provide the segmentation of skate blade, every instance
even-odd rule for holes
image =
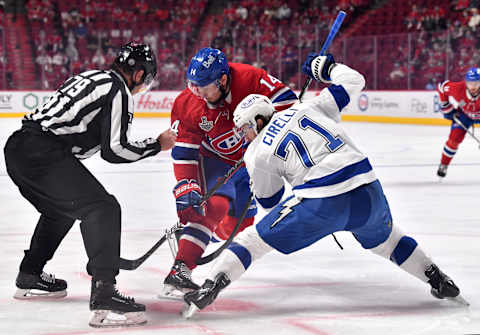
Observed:
[[[470,306],[470,303],[464,299],[461,295],[456,296],[458,297],[449,298],[445,298],[447,299],[458,304],[459,304],[463,306]]]
[[[199,309],[198,307],[193,304],[188,305],[186,302],[182,308],[181,314],[183,318],[188,319],[192,318],[196,313]]]
[[[175,287],[171,285],[164,285],[164,287],[162,293],[158,294],[156,298],[163,299],[174,300],[179,301],[183,301],[183,297],[185,292],[183,292]]]
[[[35,289],[17,289],[13,297],[16,299],[22,300],[43,299],[58,299],[67,296],[67,292],[66,290],[51,292]]]
[[[132,327],[142,325],[148,322],[144,312],[138,312],[118,313],[113,311],[107,310],[95,310],[92,314],[89,324],[91,327],[98,328],[105,328],[128,327]]]

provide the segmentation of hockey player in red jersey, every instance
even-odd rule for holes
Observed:
[[[445,177],[450,163],[457,151],[460,144],[464,139],[467,129],[475,123],[480,123],[480,68],[472,68],[465,74],[465,80],[460,82],[454,82],[446,81],[439,85],[437,90],[439,94],[442,107],[442,111],[446,119],[452,120],[452,125],[448,139],[444,146],[440,164],[437,173],[438,177]]]
[[[212,48],[203,48],[197,52],[191,60],[186,74],[188,87],[181,92],[174,103],[171,115],[171,127],[177,134],[177,141],[172,153],[174,164],[174,173],[178,182],[173,191],[180,220],[184,225],[178,244],[178,250],[173,267],[164,281],[164,292],[166,296],[199,288],[191,279],[191,270],[196,266],[195,261],[202,255],[214,233],[219,237],[224,239],[228,238],[249,196],[249,178],[246,169],[242,167],[202,206],[202,195],[206,192],[242,157],[245,150],[243,136],[234,130],[233,113],[238,103],[249,94],[256,93],[268,96],[278,110],[286,109],[298,100],[296,95],[279,80],[262,70],[246,64],[228,63],[225,55],[222,51]],[[240,228],[253,224],[256,207],[253,203]]]

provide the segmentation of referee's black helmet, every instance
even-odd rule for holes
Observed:
[[[137,42],[129,42],[121,47],[119,52],[112,65],[117,66],[125,72],[131,74],[135,71],[144,69],[144,74],[141,81],[147,86],[151,84],[157,75],[157,65],[155,56],[153,50],[149,45],[136,43]]]

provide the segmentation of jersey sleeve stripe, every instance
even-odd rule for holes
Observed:
[[[84,77],[90,77],[95,75],[101,72],[102,71],[96,70],[91,70],[89,71],[83,72],[81,75]]]
[[[441,108],[444,109],[449,107],[450,106],[450,102],[448,101],[443,101],[445,102],[441,102]]]
[[[453,110],[453,106],[448,102],[445,102],[441,104],[441,111],[443,114],[447,114],[451,112]]]
[[[57,135],[65,135],[75,133],[81,133],[87,131],[88,126],[91,122],[98,114],[101,110],[101,107],[93,110],[84,116],[83,115],[80,121],[76,118],[78,122],[69,122],[65,124],[56,124],[50,127],[49,126],[50,131]]]
[[[331,93],[340,111],[350,102],[350,98],[343,86],[339,85],[335,85],[333,84],[328,87],[329,92]]]
[[[198,165],[198,161],[194,160],[174,160],[173,163],[176,164],[193,165],[191,164],[195,165]]]
[[[257,200],[263,208],[268,209],[273,207],[277,205],[280,201],[283,195],[285,190],[285,189],[284,185],[280,190],[270,197],[266,198],[260,198],[256,197]]]
[[[87,114],[92,110],[103,105],[103,98],[107,96],[111,88],[111,80],[109,81],[104,81],[90,85],[80,94],[74,97],[69,97],[68,94],[59,91],[54,95],[58,95],[58,99],[50,105],[46,114],[39,114],[42,126],[48,127],[60,121],[61,119],[62,123],[72,121],[75,117],[80,121],[83,116]],[[91,94],[95,94],[98,95],[98,99],[94,102],[95,106],[90,106],[88,105],[80,109],[78,106],[84,105],[84,98]],[[55,126],[57,127],[61,126],[61,124]]]
[[[134,144],[128,142],[127,134],[129,133],[129,95],[125,92],[121,94],[125,87],[120,87],[112,101],[110,117],[110,122],[106,122],[108,129],[104,129],[103,132],[106,137],[102,141],[102,150],[101,154],[104,159],[113,163],[119,163],[135,161],[156,154],[160,149],[160,144],[154,139],[148,139],[141,142],[134,142]]]
[[[292,90],[288,88],[284,88],[272,96],[271,100],[274,105],[281,104],[292,104],[298,100],[297,96],[295,94]]]
[[[88,91],[89,94],[96,94],[99,98],[79,110],[75,109],[75,105],[69,107],[66,112],[63,104],[61,109],[64,113],[55,113],[55,109],[49,110],[49,115],[51,111],[54,116],[46,117],[41,122],[42,126],[46,127],[53,130],[63,128],[72,128],[86,120],[89,122],[92,120],[92,113],[96,114],[101,110],[104,104],[104,99],[100,98],[107,96],[112,86],[110,85],[103,85],[97,86],[92,92]],[[72,130],[68,132],[64,131],[62,132],[66,134],[69,133],[82,132]],[[76,129],[86,130],[86,127]],[[75,112],[69,112],[69,110],[73,110]]]
[[[116,109],[112,108],[112,112],[117,111],[115,114],[119,116],[119,125],[117,122],[117,127],[119,142],[115,143],[118,145],[110,147],[121,157],[125,152],[127,156],[133,157],[137,154],[139,158],[144,150],[145,152],[146,144],[148,143],[142,142],[135,142],[136,145],[134,145],[128,141],[127,134],[131,133],[130,132],[130,117],[134,117],[129,114],[129,105],[132,104],[133,105],[132,97],[126,93],[126,89],[123,85],[120,90],[124,92],[121,96],[121,108]],[[120,109],[121,113],[117,113]],[[133,153],[133,156],[129,155]],[[116,102],[120,101],[120,99]]]
[[[334,185],[348,180],[358,175],[366,173],[372,171],[372,167],[369,162],[368,158],[364,158],[364,159],[356,163],[346,166],[338,171],[331,174],[323,177],[310,180],[303,184],[295,186],[292,190],[320,187]]]
[[[99,82],[104,80],[109,81],[113,80],[112,79],[110,75],[104,72],[99,72],[87,77],[90,79]]]
[[[126,132],[127,134],[129,126],[128,123],[128,98],[124,95],[121,94],[121,89],[116,94],[112,101],[111,118],[110,141],[110,147],[113,152],[119,156],[126,159],[130,159],[133,157],[127,153],[122,152],[127,141]],[[139,153],[134,152],[130,153],[135,155]]]
[[[458,101],[452,96],[449,96],[448,99],[449,103],[454,107],[452,108],[458,108],[460,105]]]
[[[84,152],[81,154],[75,154],[75,157],[79,159],[85,159],[90,157],[100,150],[101,146],[102,145],[98,145],[93,148],[89,150]],[[74,149],[73,147],[72,149]]]
[[[440,93],[444,93],[444,91],[445,85],[449,83],[449,81],[445,81],[443,82],[438,84],[438,90]]]
[[[198,144],[193,144],[182,142],[176,142],[175,145],[177,147],[182,147],[195,149],[199,149],[200,147],[200,145]]]
[[[199,149],[194,149],[185,147],[181,147],[176,145],[172,148],[171,155],[174,160],[198,160]]]
[[[294,92],[288,87],[283,87],[270,97],[270,98],[272,101],[273,102],[285,100],[285,97],[293,97],[297,98]]]

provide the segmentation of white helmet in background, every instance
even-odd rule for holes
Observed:
[[[270,99],[266,96],[258,94],[250,94],[241,101],[237,106],[234,112],[233,120],[236,127],[240,129],[245,125],[247,125],[256,131],[254,132],[258,134],[256,119],[257,120],[259,116],[264,118],[265,120],[269,120],[273,114],[275,109]]]

